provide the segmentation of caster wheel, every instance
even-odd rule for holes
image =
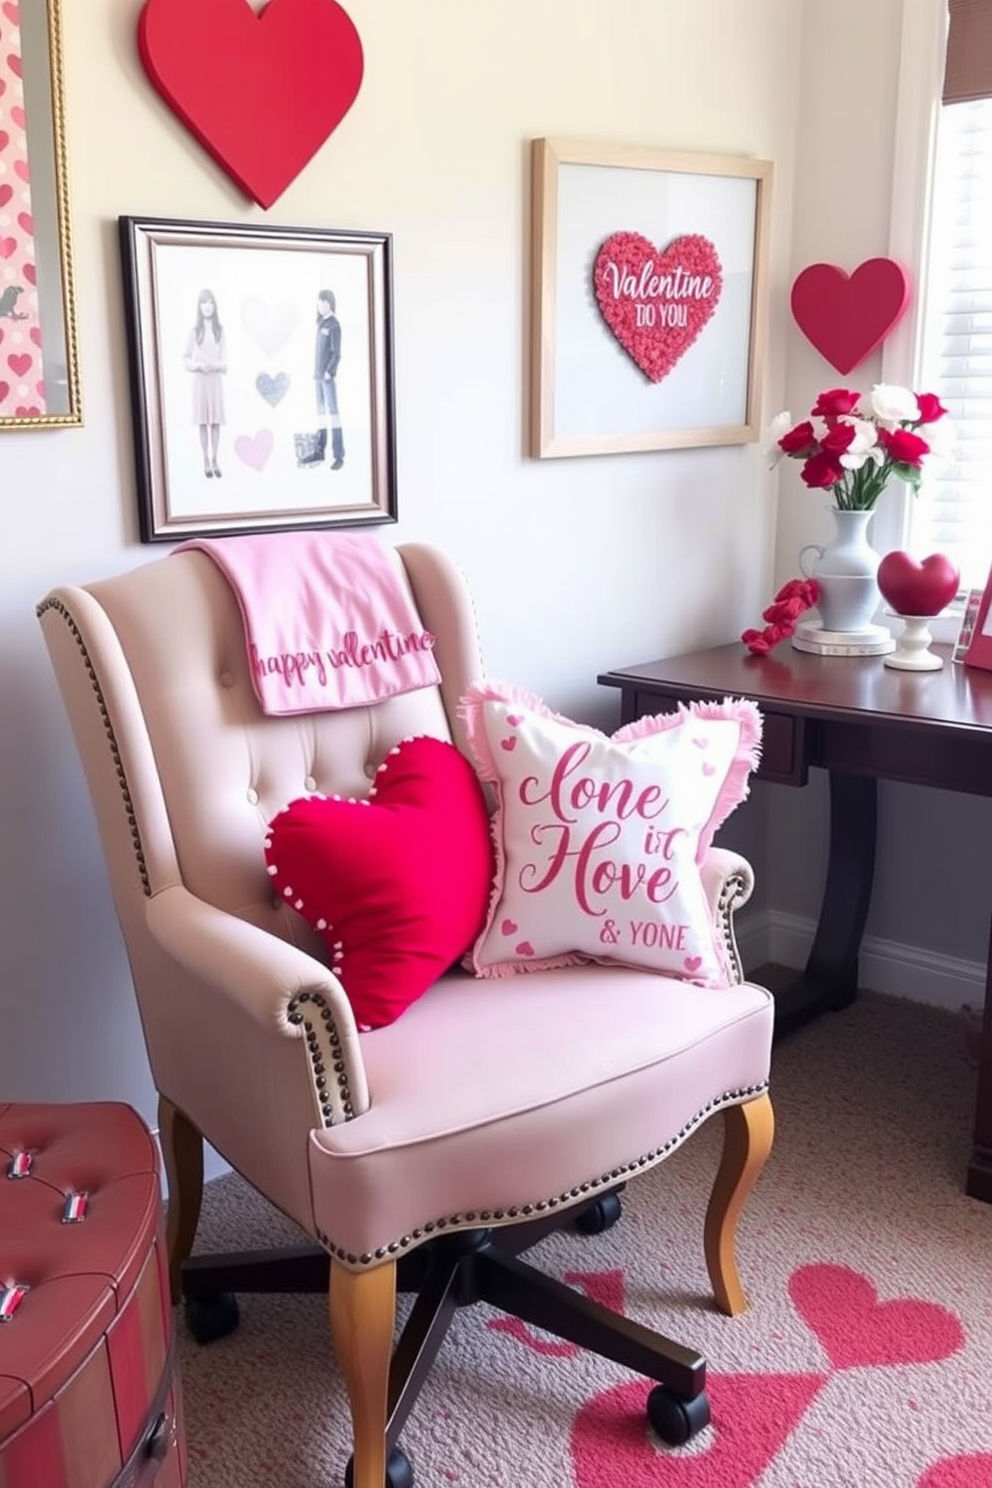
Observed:
[[[412,1488],[414,1480],[412,1467],[408,1459],[400,1449],[394,1447],[390,1452],[387,1460],[385,1488]],[[354,1488],[354,1459],[350,1458],[347,1465],[345,1475],[345,1488]]]
[[[239,1311],[236,1297],[231,1292],[218,1292],[211,1295],[185,1298],[184,1307],[186,1322],[193,1339],[200,1344],[207,1344],[225,1336],[237,1328],[239,1320]]]
[[[711,1422],[711,1416],[708,1396],[704,1392],[690,1399],[684,1399],[668,1388],[660,1385],[652,1389],[647,1398],[647,1412],[650,1425],[661,1440],[671,1446],[682,1446]]]
[[[612,1227],[621,1218],[622,1206],[619,1197],[615,1194],[607,1194],[580,1211],[575,1218],[575,1228],[585,1235],[592,1235],[601,1233]]]

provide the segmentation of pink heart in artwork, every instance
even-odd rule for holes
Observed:
[[[529,940],[524,940],[516,945],[515,950],[516,954],[523,957],[533,957],[535,953],[533,946]]]
[[[36,286],[36,271],[34,263],[26,262],[23,267],[23,273],[25,278],[32,286]]]
[[[234,442],[236,456],[245,464],[257,471],[263,470],[272,454],[274,443],[274,437],[270,429],[262,429],[255,436],[239,435]]]
[[[0,155],[6,149],[10,138],[9,134],[0,128]]]
[[[793,283],[791,294],[792,314],[799,328],[824,359],[844,375],[867,359],[889,333],[906,309],[910,296],[910,283],[906,271],[893,259],[878,257],[862,262],[850,276],[835,264],[815,263],[802,270]]]
[[[789,1292],[796,1309],[816,1335],[835,1369],[939,1362],[964,1346],[964,1333],[958,1318],[938,1303],[915,1299],[902,1299],[880,1302],[870,1279],[852,1269],[834,1264],[814,1264],[798,1268],[789,1280]]]
[[[20,79],[22,76],[22,64],[20,56],[15,53],[7,56],[7,64],[11,72]]]
[[[23,130],[26,126],[26,117],[24,108],[20,105],[11,107],[10,114],[11,118],[16,125]]]
[[[10,385],[4,381],[0,379],[0,406],[4,402],[10,392]]]
[[[33,218],[31,213],[25,212],[20,212],[17,218],[18,223],[24,232],[30,236],[33,235]]]
[[[7,357],[8,365],[17,377],[24,377],[28,372],[32,364],[33,359],[30,353],[23,353],[19,354],[13,353]]]
[[[512,752],[516,748],[517,740],[515,736],[509,736],[511,737],[504,738],[500,741],[502,749],[508,752]]]
[[[600,313],[618,342],[649,380],[656,383],[668,375],[701,334],[717,308],[723,288],[722,268],[714,243],[698,233],[676,238],[662,251],[639,233],[623,231],[612,234],[599,249],[593,271],[595,293]]]
[[[30,331],[30,336],[37,346],[41,347],[41,332],[39,327],[32,327]]]
[[[918,1481],[917,1488],[992,1488],[992,1455],[980,1453],[956,1456],[940,1460],[929,1468]]]
[[[20,14],[20,5],[13,0],[5,0],[3,7],[3,13],[11,22],[15,26],[19,24]]]
[[[13,197],[13,188],[8,184],[0,184],[0,208],[4,207]]]
[[[936,616],[957,594],[960,570],[943,554],[933,554],[921,561],[906,552],[897,550],[886,554],[881,561],[877,573],[878,588],[891,607],[900,615],[925,616]]]
[[[21,180],[26,183],[30,181],[30,172],[27,160],[23,159],[19,159],[14,162],[14,170]]]
[[[516,922],[506,917],[501,923],[501,934],[509,936],[516,934],[519,928]]]
[[[17,247],[17,242],[15,238],[11,237],[0,237],[0,258],[5,259],[12,257]]]

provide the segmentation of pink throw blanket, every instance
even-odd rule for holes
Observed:
[[[398,694],[439,683],[440,676],[433,653],[434,638],[425,629],[386,549],[369,535],[296,531],[288,533],[240,535],[219,539],[192,539],[173,551],[196,549],[206,552],[231,582],[244,619],[250,669],[259,704],[267,715],[286,715],[370,705]]]

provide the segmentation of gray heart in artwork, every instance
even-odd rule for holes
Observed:
[[[258,391],[268,404],[274,408],[283,399],[290,387],[290,376],[285,372],[280,372],[273,377],[264,372],[257,375],[255,384]]]

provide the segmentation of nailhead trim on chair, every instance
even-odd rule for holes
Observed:
[[[303,1024],[316,1098],[324,1127],[330,1127],[335,1121],[352,1119],[355,1113],[349,1085],[346,1066],[341,1054],[341,1041],[330,1006],[319,992],[303,991],[292,998],[288,1005],[287,1022],[296,1025]],[[311,1004],[320,1012],[316,1021],[300,1010],[302,1004]],[[327,1069],[332,1071],[336,1092],[331,1087]]]
[[[78,647],[91,682],[112,754],[129,826],[138,870],[145,897],[151,897],[151,887],[139,831],[137,825],[134,807],[116,739],[110,722],[109,713],[95,671],[79,629],[73,617],[61,601],[50,598],[38,604],[35,609],[39,620],[47,610],[52,609],[64,620]]]
[[[747,891],[746,882],[740,873],[733,873],[725,880],[718,905],[719,923],[726,945],[737,982],[741,983],[746,979],[737,943],[733,920],[734,911]]]
[[[373,1266],[386,1260],[400,1251],[429,1240],[435,1233],[509,1223],[571,1205],[584,1197],[655,1165],[666,1158],[715,1112],[730,1105],[741,1104],[764,1093],[769,1088],[766,1081],[759,1084],[726,1092],[709,1103],[693,1116],[676,1135],[661,1146],[600,1176],[550,1198],[503,1209],[471,1211],[430,1221],[415,1230],[376,1249],[358,1256],[337,1246],[320,1229],[316,1230],[317,1238],[330,1255],[353,1269]]]

